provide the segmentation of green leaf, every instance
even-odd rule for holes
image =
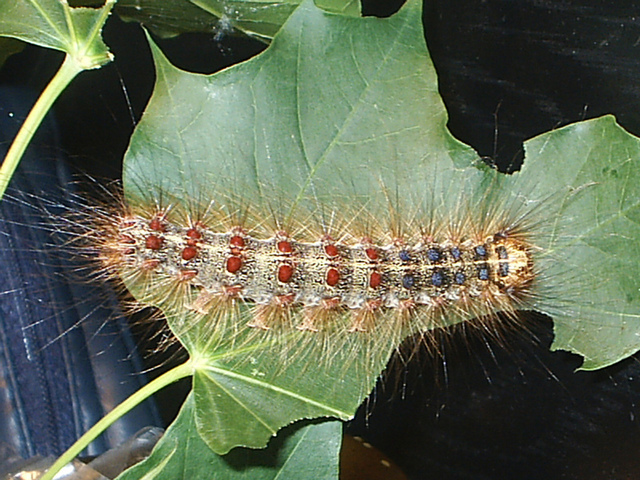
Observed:
[[[184,404],[178,417],[160,441],[149,458],[120,475],[117,480],[159,479],[177,480],[184,479],[194,480],[201,479],[245,479],[260,480],[292,478],[337,479],[342,429],[340,422],[326,422],[318,424],[296,425],[284,431],[264,450],[237,449],[225,456],[216,455],[200,437],[194,423],[195,402],[191,394]]]
[[[522,172],[514,176],[513,189],[543,201],[548,219],[553,221],[542,246],[548,254],[546,271],[548,294],[538,299],[534,307],[553,316],[555,329],[554,349],[563,349],[582,355],[585,359],[582,369],[591,370],[612,364],[636,352],[640,347],[640,227],[640,140],[622,129],[611,115],[598,119],[582,122],[542,135],[526,142],[526,159]]]
[[[102,65],[111,61],[112,57],[100,34],[104,24],[116,0],[108,0],[103,7],[97,9],[91,8],[71,8],[66,1],[54,0],[13,0],[0,3],[0,35],[14,38],[37,45],[62,51],[70,55],[82,69],[98,68]]]

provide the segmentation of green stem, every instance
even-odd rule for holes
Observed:
[[[94,440],[108,428],[111,424],[130,410],[162,388],[176,381],[193,374],[194,367],[191,361],[188,361],[183,364],[176,367],[160,376],[137,391],[106,415],[73,444],[67,451],[63,453],[39,480],[51,480],[63,467],[74,459],[78,455]]]
[[[36,102],[22,125],[11,146],[0,169],[0,198],[1,200],[14,172],[17,167],[24,152],[43,119],[53,103],[76,75],[83,70],[73,58],[67,55],[59,70],[51,80]]]

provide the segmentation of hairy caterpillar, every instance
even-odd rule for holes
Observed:
[[[412,332],[430,330],[443,324],[442,318],[476,318],[494,314],[499,311],[514,315],[516,310],[525,306],[535,280],[534,247],[527,233],[513,220],[491,219],[488,225],[472,225],[468,222],[461,228],[453,213],[444,225],[431,225],[428,229],[416,218],[403,235],[374,231],[362,237],[347,228],[338,230],[335,239],[330,233],[310,224],[299,226],[295,234],[281,229],[268,234],[265,226],[233,223],[225,208],[221,210],[213,203],[201,219],[190,212],[167,207],[139,212],[126,212],[115,218],[110,228],[111,237],[105,242],[105,253],[110,263],[116,264],[121,275],[155,297],[181,291],[185,298],[173,300],[185,308],[206,315],[214,308],[233,308],[234,303],[241,302],[250,306],[248,326],[260,329],[291,327],[299,331],[333,330],[342,334],[365,333],[378,324],[407,325]],[[341,212],[334,212],[334,222],[346,226],[348,218],[335,218]],[[249,217],[264,218],[264,213],[257,212]],[[358,223],[357,216],[350,224]]]

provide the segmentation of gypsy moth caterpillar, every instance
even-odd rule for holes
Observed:
[[[318,203],[314,211],[288,205],[282,196],[262,208],[259,201],[251,205],[247,198],[221,191],[214,199],[191,198],[175,199],[166,193],[145,189],[151,196],[130,207],[120,201],[115,211],[102,210],[101,219],[90,231],[105,266],[104,275],[119,274],[141,302],[156,305],[180,321],[170,324],[180,339],[186,337],[192,353],[231,345],[238,341],[251,348],[251,342],[272,343],[286,366],[291,358],[308,349],[317,349],[323,362],[333,358],[328,343],[352,344],[351,349],[375,350],[395,347],[401,339],[419,332],[427,338],[436,329],[464,321],[499,336],[497,313],[516,322],[517,310],[529,308],[543,275],[541,249],[536,244],[541,236],[539,209],[527,204],[523,196],[502,205],[490,187],[482,193],[470,192],[471,200],[459,192],[455,201],[430,198],[430,192],[414,208],[389,198],[385,211],[368,210],[366,205]],[[348,370],[353,360],[346,358],[342,369]]]

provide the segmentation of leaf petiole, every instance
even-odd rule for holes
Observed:
[[[2,198],[11,179],[13,174],[17,167],[23,154],[46,114],[53,103],[72,80],[79,73],[83,70],[82,66],[78,64],[76,60],[67,54],[60,68],[49,83],[36,102],[18,132],[0,168],[0,199]]]
[[[105,416],[76,441],[70,448],[61,455],[39,480],[52,480],[57,473],[67,464],[78,455],[94,440],[101,434],[114,422],[143,401],[164,387],[181,379],[192,375],[194,371],[194,363],[190,360],[165,373],[152,381],[134,393]]]

